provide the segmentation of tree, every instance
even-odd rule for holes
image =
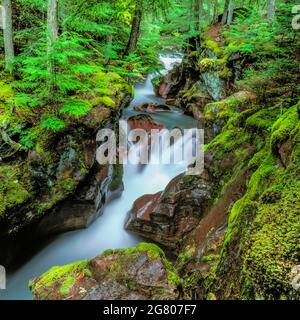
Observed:
[[[229,0],[225,0],[224,9],[224,10],[221,23],[224,25],[226,24],[228,16],[229,4]]]
[[[229,0],[228,12],[227,25],[231,25],[232,21],[233,21],[234,5],[234,0]]]
[[[137,0],[136,3],[135,10],[133,16],[131,31],[129,40],[125,51],[125,55],[128,56],[131,52],[135,51],[137,44],[140,32],[140,27],[142,19],[142,0]]]
[[[136,50],[137,45],[140,33],[140,29],[142,21],[144,15],[149,13],[154,16],[168,8],[170,4],[170,0],[135,0],[135,4],[132,22],[130,35],[124,55],[127,56],[131,53]]]
[[[214,9],[213,18],[213,22],[216,23],[218,22],[218,15],[219,17],[218,12],[219,8],[219,4],[218,0],[214,0]]]
[[[51,56],[53,52],[53,48],[54,44],[57,39],[58,35],[58,5],[57,0],[48,0],[47,24],[47,45],[48,49],[49,65],[48,69],[50,78],[50,84],[51,90],[54,95],[55,92],[55,64]]]
[[[195,25],[195,29],[198,33],[200,30],[200,24],[201,12],[200,12],[202,5],[202,0],[194,0],[194,15]]]
[[[6,68],[9,69],[11,66],[12,61],[14,57],[13,33],[12,20],[12,11],[11,0],[3,0],[4,16],[5,16],[4,27],[4,32],[3,30],[4,36],[5,57]]]
[[[275,18],[276,8],[276,0],[268,0],[268,20],[269,18],[270,22],[273,22]]]
[[[207,16],[208,24],[212,23],[211,22],[211,0],[207,0]]]

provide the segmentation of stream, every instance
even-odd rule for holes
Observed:
[[[125,248],[134,247],[140,242],[144,240],[125,230],[124,223],[128,212],[131,208],[134,201],[138,198],[146,194],[153,194],[163,190],[172,179],[186,170],[188,163],[188,159],[180,164],[166,165],[149,164],[141,170],[140,166],[132,165],[128,164],[124,166],[124,191],[122,196],[112,201],[106,205],[103,216],[98,219],[87,229],[75,231],[59,235],[55,237],[35,255],[28,260],[25,264],[12,274],[8,274],[7,285],[7,289],[0,292],[0,300],[27,300],[32,299],[31,294],[28,288],[28,281],[33,278],[42,274],[52,267],[58,265],[64,265],[77,261],[95,257],[108,249]],[[129,117],[144,113],[134,111],[134,107],[140,104],[147,103],[154,103],[165,104],[165,99],[156,98],[151,80],[153,79],[154,75],[149,75],[144,83],[137,84],[135,87],[135,97],[128,108],[124,110],[122,120],[126,121]],[[169,128],[179,127],[183,129],[197,126],[197,121],[190,117],[183,115],[182,111],[172,106],[170,111],[161,111],[150,115],[153,119]],[[161,61],[165,68],[165,73],[172,69],[175,64],[180,63],[182,57],[174,55],[161,55]],[[153,158],[156,156],[152,154]]]

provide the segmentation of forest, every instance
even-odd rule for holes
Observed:
[[[0,265],[0,300],[300,300],[300,1],[293,0],[2,0],[0,7]],[[165,166],[151,163],[147,165],[99,164],[95,156],[99,145],[96,134],[102,129],[123,130],[124,123],[132,129],[142,129],[150,135],[151,130],[199,128],[204,130],[204,168],[202,174],[190,176],[185,172],[192,163]],[[151,153],[152,160],[156,156],[154,147]]]

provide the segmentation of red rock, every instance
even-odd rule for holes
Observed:
[[[149,103],[144,103],[146,104],[142,104],[135,107],[135,110],[138,111],[143,112],[154,113],[158,111],[168,111],[171,109],[168,106],[159,104]]]
[[[131,129],[142,129],[148,132],[149,132],[156,129],[160,130],[164,129],[164,126],[161,124],[153,120],[150,116],[144,115],[137,115],[139,116],[130,117],[132,118],[128,119],[128,125],[129,125]]]

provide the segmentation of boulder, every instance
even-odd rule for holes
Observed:
[[[30,289],[35,300],[174,300],[179,296],[178,287],[181,281],[174,268],[166,258],[162,250],[155,245],[142,243],[135,248],[123,250],[110,250],[93,259],[74,263],[70,265],[59,267],[54,267],[43,275],[30,281]]]
[[[130,128],[133,129],[142,129],[148,132],[151,132],[151,130],[160,130],[164,129],[164,126],[156,121],[152,119],[152,117],[148,115],[139,115],[129,118],[127,122]]]
[[[181,175],[172,180],[163,192],[155,195],[147,195],[140,198],[135,202],[132,209],[129,214],[126,224],[126,229],[134,232],[144,237],[169,248],[178,248],[183,237],[196,227],[198,223],[205,215],[212,202],[214,188],[214,184],[207,172],[200,177]]]
[[[142,104],[135,107],[135,111],[141,112],[156,113],[154,112],[165,111],[170,111],[170,107],[166,106],[166,105],[150,103],[144,103],[146,104]]]

